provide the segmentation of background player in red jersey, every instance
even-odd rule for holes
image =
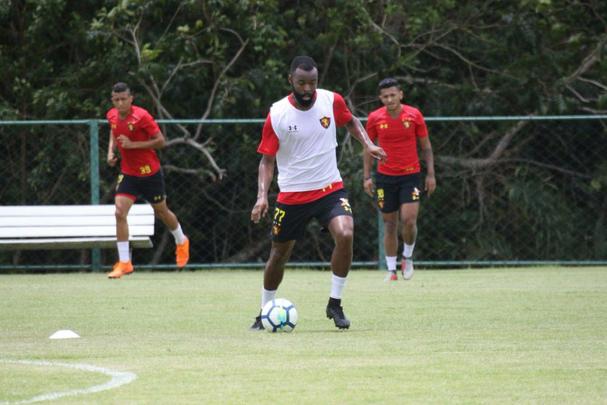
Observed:
[[[398,246],[398,228],[399,216],[401,234],[404,244],[401,268],[404,279],[410,280],[414,272],[412,256],[417,234],[417,220],[421,193],[420,166],[417,148],[418,141],[426,167],[425,190],[429,196],[435,191],[436,187],[433,152],[423,115],[418,109],[402,103],[403,93],[399,84],[395,79],[387,78],[379,83],[379,98],[384,106],[371,112],[368,117],[366,128],[370,138],[378,143],[386,152],[389,157],[387,161],[378,163],[374,187],[371,171],[373,166],[373,159],[365,150],[364,157],[364,190],[371,196],[375,195],[378,207],[382,213],[384,224],[384,244],[387,265],[389,273],[387,279],[397,281],[396,268],[396,261]]]
[[[251,212],[251,220],[256,223],[268,212],[268,192],[274,173],[274,167],[278,166],[278,184],[280,189],[273,217],[272,232],[272,245],[269,258],[265,265],[261,307],[274,298],[283,277],[285,265],[289,258],[297,239],[303,237],[308,222],[315,217],[331,233],[335,244],[331,259],[332,283],[326,314],[340,330],[349,328],[350,322],[344,314],[341,304],[342,293],[352,260],[353,226],[352,213],[336,162],[336,127],[344,126],[364,147],[369,156],[378,159],[385,159],[385,152],[371,142],[359,120],[352,115],[340,94],[318,88],[318,71],[315,61],[307,56],[298,56],[292,61],[288,80],[292,87],[292,93],[273,104],[266,119],[258,152],[263,155],[259,164],[257,200]],[[257,330],[264,329],[259,315],[250,329]]]
[[[168,227],[175,239],[176,247],[176,263],[179,268],[185,267],[189,259],[189,240],[184,234],[176,216],[167,206],[164,179],[159,160],[155,150],[165,146],[165,139],[156,122],[146,110],[132,104],[133,97],[127,83],[117,83],[112,87],[111,99],[114,107],[107,112],[107,119],[111,129],[110,132],[107,159],[108,164],[114,167],[119,157],[114,153],[117,146],[121,157],[121,174],[119,175],[115,198],[117,244],[119,260],[108,275],[109,278],[118,278],[133,271],[129,246],[129,232],[127,218],[129,210],[140,195],[153,206],[155,215]]]

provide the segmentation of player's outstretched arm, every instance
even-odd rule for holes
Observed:
[[[256,202],[251,212],[251,219],[254,223],[258,223],[262,217],[266,216],[269,207],[268,200],[268,193],[273,177],[275,165],[275,156],[264,154],[260,160],[258,172],[258,189]]]
[[[363,146],[366,152],[375,159],[383,161],[386,160],[387,156],[384,150],[380,147],[374,144],[370,139],[366,131],[358,118],[352,116],[352,120],[346,124],[346,127],[352,136],[360,142]]]

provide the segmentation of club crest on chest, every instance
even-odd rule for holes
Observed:
[[[326,129],[330,126],[331,122],[331,118],[326,116],[323,117],[319,119],[321,120],[319,120],[322,127]]]

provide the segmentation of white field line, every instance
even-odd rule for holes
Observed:
[[[0,405],[17,404],[25,404],[53,400],[64,397],[69,396],[85,395],[115,388],[129,383],[135,380],[138,376],[134,373],[117,371],[91,365],[83,364],[75,364],[46,361],[24,360],[0,360],[0,363],[7,363],[51,367],[59,367],[70,368],[90,372],[102,373],[111,377],[110,381],[102,384],[80,389],[46,393],[36,396],[32,398],[15,402],[4,402],[0,400]]]

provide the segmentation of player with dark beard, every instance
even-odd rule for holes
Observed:
[[[345,315],[340,302],[352,259],[354,221],[347,194],[337,166],[336,155],[336,128],[345,126],[353,137],[359,141],[370,156],[382,160],[386,157],[383,149],[373,144],[359,120],[352,115],[342,96],[334,92],[318,88],[318,69],[313,59],[307,56],[298,56],[292,61],[288,78],[292,88],[292,93],[272,105],[265,122],[258,151],[262,156],[259,166],[257,200],[251,212],[251,220],[257,224],[268,211],[268,191],[277,165],[279,193],[272,220],[272,245],[269,258],[265,266],[261,302],[261,306],[275,298],[276,292],[283,278],[284,268],[298,239],[303,237],[309,221],[315,218],[330,232],[335,244],[331,260],[332,277],[326,316],[334,321],[336,328],[345,329],[350,328],[350,321]],[[259,315],[250,328],[256,330],[264,329]]]

